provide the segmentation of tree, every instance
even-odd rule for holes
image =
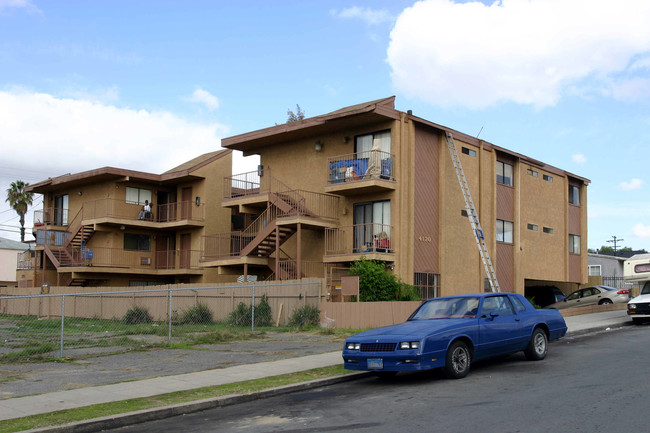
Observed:
[[[298,104],[296,104],[296,110],[295,114],[291,109],[287,110],[287,116],[288,114],[287,123],[290,123],[302,120],[305,118],[305,114]]]
[[[21,242],[25,242],[25,230],[24,226],[25,222],[25,215],[27,212],[28,206],[32,204],[34,192],[28,192],[24,189],[30,184],[19,180],[11,183],[9,189],[7,189],[7,196],[6,200],[19,216],[20,218],[20,224]]]

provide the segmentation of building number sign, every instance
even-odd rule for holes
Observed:
[[[429,236],[418,236],[418,241],[425,242],[429,243],[432,242],[432,238]]]

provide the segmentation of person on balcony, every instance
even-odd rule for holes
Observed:
[[[142,210],[140,212],[138,216],[139,221],[140,220],[152,220],[151,207],[147,199],[146,201],[145,199],[145,203]]]

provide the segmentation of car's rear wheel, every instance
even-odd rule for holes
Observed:
[[[614,303],[611,301],[613,300],[608,299],[604,299],[600,301],[600,305],[606,305]]]
[[[534,331],[528,345],[524,351],[525,356],[530,360],[541,360],[545,358],[547,354],[548,348],[548,339],[546,334],[542,328],[538,327]]]
[[[465,377],[468,373],[470,369],[471,359],[471,354],[466,343],[462,341],[454,341],[448,349],[446,356],[446,362],[444,368],[444,373],[448,378],[457,379]]]

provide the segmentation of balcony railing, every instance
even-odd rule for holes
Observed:
[[[112,267],[144,270],[145,269],[167,270],[176,269],[200,269],[199,262],[201,252],[197,250],[174,250],[152,251],[138,251],[126,250],[118,248],[96,247],[71,247],[69,250],[73,260],[72,266]]]
[[[70,232],[65,231],[49,230],[39,230],[35,232],[36,241],[36,245],[39,246],[47,245],[50,246],[63,246],[70,235]]]
[[[344,182],[354,182],[366,180],[380,179],[394,181],[394,171],[393,167],[394,155],[390,153],[377,150],[366,151],[332,157],[328,158],[328,173],[327,184],[334,184]]]
[[[325,230],[325,255],[363,254],[366,253],[394,253],[394,246],[391,242],[392,227],[390,225],[373,223],[333,228],[329,228]]]
[[[34,210],[34,226],[36,227],[46,225],[68,226],[68,209],[58,208],[43,208],[45,209]]]
[[[291,190],[291,188],[276,178],[271,175],[270,169],[266,169],[237,174],[223,178],[223,189],[224,199],[231,199],[257,195],[272,192],[281,192]]]
[[[122,200],[112,199],[101,199],[97,200],[89,201],[83,203],[83,220],[109,217],[130,220],[142,220],[156,222],[176,222],[184,220],[204,221],[204,204],[197,205],[192,201],[185,201],[166,204],[154,205],[151,212],[143,212],[143,205],[128,203]]]
[[[327,220],[338,220],[339,197],[334,195],[301,190],[292,190],[279,193],[278,197],[291,205],[291,210],[287,211],[278,210],[278,218],[284,217],[301,216],[310,217]]]

